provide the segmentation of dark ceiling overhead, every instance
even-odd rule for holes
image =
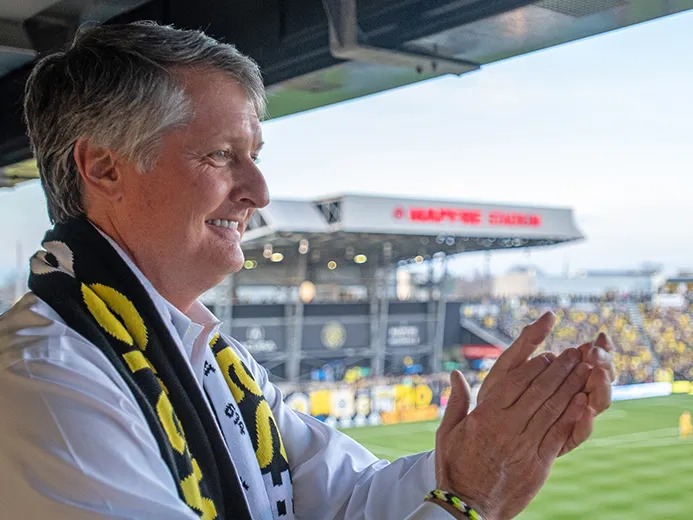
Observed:
[[[240,50],[252,56],[262,66],[268,91],[270,117],[279,117],[401,86],[444,74],[462,74],[479,69],[485,64],[693,8],[693,0],[371,0],[63,0],[2,0],[0,7],[0,167],[30,159],[30,152],[21,117],[21,100],[24,83],[36,57],[66,45],[83,23],[114,23],[148,19],[187,28],[201,28],[214,37],[236,44]],[[13,183],[9,172],[0,168],[0,185]]]

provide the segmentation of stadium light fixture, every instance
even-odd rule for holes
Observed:
[[[257,261],[248,259],[244,263],[244,268],[248,270],[253,269],[257,267]]]
[[[303,281],[299,287],[299,297],[303,303],[309,303],[315,298],[316,294],[316,286],[310,281]]]
[[[284,259],[284,255],[282,253],[276,252],[278,253],[273,253],[270,258],[272,262],[276,263],[280,262]]]
[[[272,257],[273,252],[273,248],[271,243],[267,243],[264,247],[263,256],[264,258],[269,259]]]
[[[423,263],[424,259],[423,256],[419,255],[414,258],[415,263],[419,264]]]
[[[309,241],[306,239],[301,239],[300,241],[298,250],[300,254],[304,255],[308,253],[309,249]]]
[[[358,264],[363,264],[367,262],[367,256],[363,254],[359,254],[354,257],[354,262]]]
[[[337,265],[337,263],[336,262],[332,260],[333,261],[329,261],[327,265],[328,269],[332,270],[336,269]]]

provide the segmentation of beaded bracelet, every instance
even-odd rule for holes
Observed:
[[[449,492],[438,489],[435,489],[428,494],[425,498],[426,501],[430,501],[434,499],[440,500],[450,505],[462,513],[467,517],[473,520],[483,520],[480,514],[471,508],[457,496]]]

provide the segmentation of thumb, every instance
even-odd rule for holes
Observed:
[[[450,431],[461,421],[467,416],[469,410],[471,398],[469,386],[461,372],[457,370],[453,370],[450,377],[451,383],[451,394],[443,418],[439,427],[439,431],[444,434]]]

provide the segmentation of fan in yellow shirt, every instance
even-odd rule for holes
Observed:
[[[681,414],[679,421],[679,426],[680,438],[683,439],[689,437],[693,434],[693,426],[691,423],[691,414],[686,411]]]

